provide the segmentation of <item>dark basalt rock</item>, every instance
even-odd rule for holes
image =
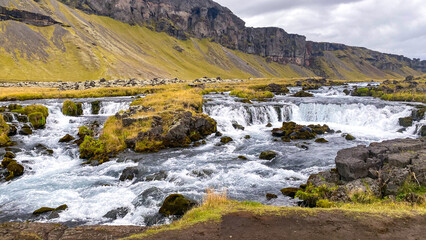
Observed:
[[[407,117],[403,118],[399,118],[399,125],[403,127],[411,127],[413,124],[413,118],[411,117]]]
[[[182,216],[188,211],[195,206],[196,206],[196,202],[187,198],[180,194],[171,194],[166,198],[161,207],[159,211],[159,213],[165,216]]]
[[[272,135],[275,137],[281,137],[283,141],[287,142],[291,140],[302,139],[306,140],[311,139],[315,139],[318,133],[319,134],[324,134],[333,131],[326,125],[311,125],[307,126],[299,125],[293,122],[283,122],[283,124],[281,128],[276,128],[272,130]]]
[[[223,144],[226,144],[234,140],[230,137],[222,137],[220,142]]]
[[[269,201],[273,199],[275,199],[279,197],[275,194],[267,193],[266,195],[266,199]]]
[[[110,220],[115,220],[119,218],[123,218],[128,214],[129,210],[129,209],[125,207],[121,207],[110,211],[103,216],[105,218],[112,219]]]
[[[120,181],[133,180],[134,178],[138,176],[139,172],[138,168],[136,167],[129,167],[125,169],[124,169],[119,179]]]
[[[93,101],[95,102],[91,102],[91,110],[92,114],[96,115],[99,114],[101,107],[101,102],[99,101]]]
[[[31,135],[33,132],[30,126],[29,125],[25,125],[19,130],[19,134],[22,135]]]
[[[234,128],[235,129],[239,130],[243,130],[244,132],[245,128],[237,122],[236,121],[232,121],[232,125]]]
[[[303,91],[300,91],[293,95],[293,97],[313,97],[313,94]]]

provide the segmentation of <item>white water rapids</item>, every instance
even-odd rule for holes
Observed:
[[[46,129],[36,130],[32,136],[16,136],[11,139],[18,142],[16,160],[25,166],[25,174],[13,181],[0,183],[0,221],[24,221],[29,219],[33,211],[41,207],[56,207],[66,203],[70,208],[61,213],[59,218],[51,220],[38,220],[45,222],[60,222],[72,225],[85,224],[124,224],[145,225],[149,216],[156,214],[164,198],[170,193],[180,193],[201,201],[205,189],[212,187],[218,189],[226,188],[230,197],[239,200],[249,200],[275,205],[292,205],[293,201],[281,195],[279,189],[286,187],[296,187],[305,182],[309,174],[334,167],[334,159],[338,150],[356,145],[396,138],[415,137],[418,126],[426,124],[424,120],[400,133],[399,118],[409,116],[414,106],[403,103],[387,102],[371,98],[347,97],[342,92],[343,88],[337,87],[330,89],[322,89],[314,92],[316,97],[304,99],[279,96],[268,102],[249,104],[237,102],[227,94],[214,94],[204,97],[211,100],[204,105],[204,112],[218,121],[218,129],[226,136],[232,137],[235,141],[223,146],[216,146],[220,139],[212,135],[206,139],[207,144],[196,148],[173,149],[151,154],[137,154],[127,150],[111,161],[98,166],[83,166],[78,154],[78,149],[74,144],[58,143],[59,139],[67,134],[76,136],[79,126],[95,121],[102,122],[109,116],[127,108],[132,98],[113,98],[97,99],[102,102],[101,115],[91,115],[90,104],[94,99],[77,100],[84,103],[84,115],[80,117],[66,117],[61,112],[62,100],[43,100],[20,102],[25,105],[39,103],[48,107],[50,114],[47,120]],[[283,121],[294,121],[301,124],[328,124],[332,129],[352,134],[358,139],[352,142],[346,141],[339,133],[323,135],[330,143],[320,144],[308,141],[309,150],[303,150],[295,145],[304,141],[288,143],[274,140],[266,124],[270,123],[275,127],[280,127]],[[120,182],[119,177],[124,168],[137,166],[143,177],[132,181]],[[102,217],[108,212],[118,208],[127,208],[128,212],[124,217],[113,220]],[[268,150],[278,151],[278,157],[271,161],[258,160],[259,153]],[[54,151],[52,156],[42,154],[37,147],[38,143]],[[276,193],[280,198],[270,201],[265,199],[265,193]],[[245,127],[245,131],[233,129],[232,120]],[[158,176],[155,181],[145,181],[149,176]],[[248,160],[238,160],[239,155],[247,156]],[[245,139],[245,135],[250,135],[251,139]]]

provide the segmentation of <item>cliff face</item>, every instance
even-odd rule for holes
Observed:
[[[421,71],[426,71],[426,61],[414,60],[400,56],[381,53],[361,48],[332,43],[320,43],[307,41],[304,36],[288,33],[283,29],[271,27],[263,28],[250,28],[227,8],[208,0],[0,0],[0,79],[57,80],[92,80],[102,78],[137,78],[168,77],[193,78],[203,76],[220,76],[225,78],[321,76],[342,79],[395,78],[411,75],[419,75]]]
[[[239,50],[245,53],[254,54],[268,58],[268,60],[284,64],[293,63],[301,66],[314,67],[318,57],[323,56],[325,51],[347,50],[353,48],[340,44],[307,42],[304,36],[289,34],[282,29],[276,28],[246,28],[243,20],[234,15],[230,10],[210,0],[81,0],[59,0],[65,3],[90,13],[108,16],[126,23],[147,25],[158,31],[165,32],[174,37],[185,40],[189,37],[208,38],[226,47]],[[406,66],[416,70],[426,72],[426,61],[417,61],[401,56],[380,53],[371,51],[371,56],[364,59],[380,70],[396,71]],[[398,63],[389,60],[388,57],[397,59]]]

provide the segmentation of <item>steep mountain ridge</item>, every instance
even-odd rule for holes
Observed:
[[[408,75],[418,75],[420,71],[426,71],[426,61],[413,60],[400,56],[380,53],[366,49],[331,43],[318,43],[309,41],[303,36],[288,33],[278,28],[248,28],[243,21],[232,13],[229,9],[209,0],[40,0],[34,1],[0,0],[0,20],[0,36],[0,80],[90,80],[104,77],[108,79],[121,78],[137,78],[170,77],[193,78],[206,75],[228,77],[290,77],[318,75],[333,78],[345,79],[392,78]],[[45,25],[38,26],[35,18],[52,19]],[[21,18],[17,18],[12,15],[20,14]]]

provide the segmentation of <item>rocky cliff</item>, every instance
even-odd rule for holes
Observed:
[[[236,16],[228,9],[210,0],[143,0],[138,1],[130,0],[59,0],[65,3],[91,13],[107,16],[131,24],[141,24],[149,26],[158,31],[166,32],[170,35],[180,39],[187,39],[188,37],[207,38],[217,42],[226,47],[239,50],[246,53],[267,57],[272,61],[284,64],[291,63],[308,67],[313,65],[316,57],[323,55],[325,51],[350,50],[357,49],[341,44],[307,42],[305,36],[290,34],[279,28],[251,28],[245,27],[245,22]],[[406,57],[370,51],[372,55],[364,59],[379,69],[395,71],[405,66],[413,68],[419,71],[425,71],[426,61],[412,60]],[[392,62],[386,58],[395,58],[399,63]]]
[[[24,0],[0,0],[1,11],[0,16],[0,42],[4,52],[0,51],[3,56],[0,79],[33,80],[90,80],[104,77],[108,79],[125,77],[140,78],[165,77],[196,78],[205,75],[228,77],[283,77],[312,76],[316,75],[339,79],[394,78],[409,75],[417,75],[426,70],[426,61],[414,60],[400,56],[380,53],[366,49],[331,43],[319,43],[307,41],[305,36],[287,33],[284,29],[271,27],[263,28],[250,28],[227,8],[208,0]],[[70,73],[81,75],[70,79]],[[41,73],[28,75],[28,71]],[[31,79],[34,75],[44,79]],[[29,24],[39,28],[28,28]]]

